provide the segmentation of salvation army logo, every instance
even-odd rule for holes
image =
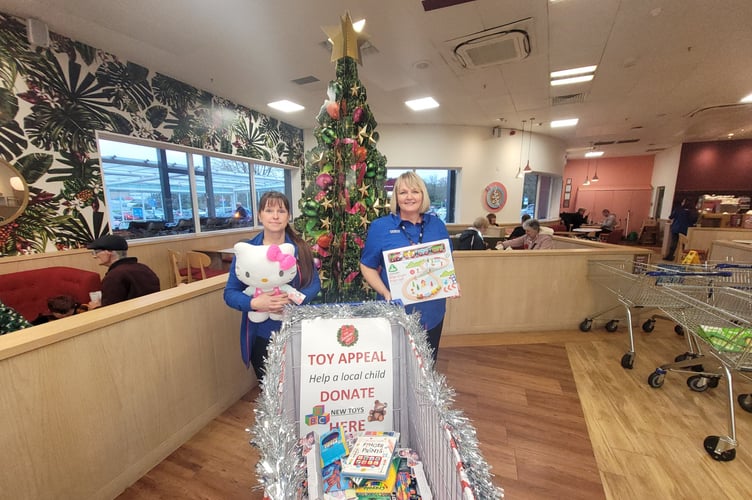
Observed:
[[[337,335],[337,340],[340,345],[344,347],[350,347],[356,344],[358,340],[358,331],[354,325],[344,325],[339,328]]]

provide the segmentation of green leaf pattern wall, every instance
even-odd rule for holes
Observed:
[[[0,154],[22,174],[30,188],[29,204],[23,214],[10,223],[0,227],[0,255],[15,255],[78,248],[109,230],[104,214],[105,202],[95,134],[98,130],[298,166],[303,166],[303,135],[302,130],[133,63],[120,60],[116,56],[54,33],[49,48],[32,48],[27,41],[25,20],[0,13]]]

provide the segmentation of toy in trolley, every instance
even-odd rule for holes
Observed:
[[[695,364],[702,360],[701,369],[687,380],[691,389],[701,391],[718,385],[718,379],[723,376],[727,383],[728,421],[729,433],[724,436],[708,435],[704,442],[705,449],[712,458],[719,461],[729,461],[735,459],[737,447],[734,404],[733,374],[737,374],[752,381],[752,291],[714,285],[700,286],[667,285],[663,289],[664,293],[683,303],[685,307],[672,309],[666,312],[676,321],[680,323],[702,348],[705,353],[700,360],[693,360]],[[657,370],[649,379],[650,386],[661,387],[666,372]],[[745,410],[752,411],[752,405],[747,404],[751,395],[739,395],[738,401]],[[713,362],[715,370],[708,370],[707,364]]]
[[[621,357],[621,367],[629,369],[633,368],[636,355],[633,327],[632,312],[637,309],[656,310],[663,312],[670,308],[685,307],[683,303],[671,296],[661,292],[661,286],[673,283],[707,285],[718,279],[728,278],[732,274],[725,270],[711,271],[684,266],[668,265],[651,265],[647,263],[619,260],[590,260],[588,264],[588,278],[593,282],[613,293],[619,303],[584,319],[580,324],[580,330],[584,332],[590,331],[594,319],[606,316],[612,318],[605,325],[607,331],[615,332],[620,321],[609,314],[623,307],[625,313],[629,336],[629,351]],[[667,316],[656,313],[642,323],[642,328],[647,334],[653,331],[656,320]]]
[[[267,499],[333,498],[321,495],[320,478],[308,473],[311,463],[301,452],[301,437],[343,434],[345,446],[363,432],[399,434],[399,448],[413,450],[422,461],[419,497],[404,496],[399,498],[490,500],[503,498],[503,490],[493,484],[489,466],[480,453],[475,430],[461,411],[452,408],[454,393],[443,377],[433,369],[433,362],[425,331],[420,327],[417,315],[407,315],[402,307],[389,302],[368,302],[360,304],[348,304],[287,307],[281,330],[273,335],[269,347],[261,393],[257,401],[251,443],[259,449],[260,459],[255,471]],[[321,463],[330,450],[321,448]],[[323,482],[327,488],[331,485],[330,478]]]

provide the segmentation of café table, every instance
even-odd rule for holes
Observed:
[[[205,249],[197,248],[195,251],[207,254],[211,259],[211,267],[216,269],[229,270],[230,264],[235,251],[233,247],[221,248]]]
[[[574,233],[581,234],[582,236],[590,238],[595,238],[595,233],[602,230],[600,226],[584,226],[582,227],[576,228],[571,231]]]

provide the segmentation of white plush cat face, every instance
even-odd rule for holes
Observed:
[[[294,259],[294,245],[287,243],[278,246],[280,252],[270,251],[272,246],[266,245],[253,245],[243,242],[239,242],[234,245],[236,260],[235,272],[239,280],[248,286],[263,289],[268,289],[288,283],[297,275],[297,266],[289,259]]]

